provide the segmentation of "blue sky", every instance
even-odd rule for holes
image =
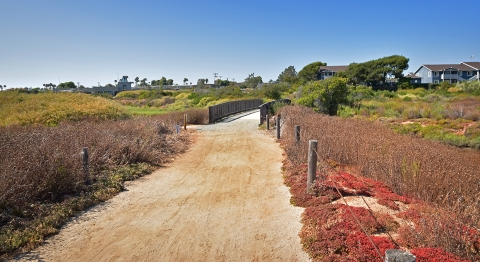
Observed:
[[[369,1],[365,0],[305,1],[254,0],[231,1],[198,1],[175,0],[168,1],[82,0],[0,0],[0,84],[10,87],[37,87],[43,84],[71,81],[87,86],[110,83],[126,74],[132,82],[136,76],[150,80],[159,79],[164,75],[180,85],[185,77],[194,84],[200,78],[213,79],[213,73],[217,73],[223,78],[241,82],[251,73],[262,76],[264,81],[275,80],[286,67],[293,65],[298,71],[306,64],[317,61],[325,62],[329,65],[346,65],[352,62],[362,62],[394,54],[403,55],[410,58],[410,71],[415,71],[421,64],[442,63],[458,63],[471,60],[469,56],[474,55],[474,61],[480,61],[480,0],[448,1]]]

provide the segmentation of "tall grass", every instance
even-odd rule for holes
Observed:
[[[65,221],[77,211],[109,198],[117,192],[123,189],[123,182],[150,171],[152,166],[158,166],[172,159],[173,155],[183,152],[189,144],[188,135],[174,133],[175,125],[183,122],[183,112],[178,112],[149,117],[139,117],[123,120],[86,121],[76,122],[66,121],[55,127],[37,125],[22,126],[18,125],[0,127],[0,201],[0,260],[3,255],[20,247],[31,247],[42,242],[43,237],[56,232]],[[204,124],[208,122],[208,112],[204,110],[187,111],[190,124]],[[92,184],[86,184],[87,179],[82,168],[81,153],[82,147],[87,147],[89,152],[89,162]]]
[[[20,93],[17,91],[5,91],[0,93],[0,126],[18,125],[41,124],[50,126],[54,126],[65,120],[72,120],[77,121],[87,119],[125,119],[131,116],[124,107],[113,101],[102,97],[98,97],[79,93],[40,93],[36,94]]]
[[[424,239],[416,244],[439,246],[444,247],[448,251],[460,255],[478,258],[480,250],[465,248],[465,244],[459,244],[458,239],[453,240],[458,235],[475,237],[480,227],[480,171],[477,166],[480,161],[480,152],[469,149],[462,149],[410,136],[396,134],[385,126],[378,123],[359,119],[345,119],[317,114],[312,110],[304,107],[291,106],[280,109],[283,121],[282,129],[282,139],[287,156],[294,165],[299,166],[307,162],[308,140],[318,140],[318,154],[336,163],[348,166],[363,176],[375,179],[386,184],[398,194],[410,196],[420,199],[439,207],[445,208],[449,219],[441,219],[444,215],[437,213],[431,215],[429,220],[421,221],[413,231],[416,239]],[[294,142],[294,125],[300,125],[302,141],[298,143]]]
[[[456,212],[469,217],[480,226],[480,171],[477,166],[480,161],[480,153],[470,150],[461,149],[409,136],[399,135],[381,124],[358,119],[344,119],[317,114],[308,108],[300,107],[287,107],[281,111],[286,120],[285,130],[293,130],[294,125],[301,125],[302,135],[306,141],[314,139],[319,141],[319,153],[335,161],[345,164],[359,167],[362,175],[387,183],[398,193],[417,197],[426,201],[449,207]],[[286,149],[287,154],[294,155],[293,159],[299,163],[306,163],[307,147],[297,147],[293,141]],[[293,132],[285,132],[288,141],[293,140]]]

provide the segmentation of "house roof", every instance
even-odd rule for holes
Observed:
[[[465,71],[471,70],[471,67],[467,66],[463,64],[432,64],[428,65],[422,65],[424,66],[432,71],[440,71],[451,68],[460,70]]]
[[[477,70],[480,70],[480,62],[463,62],[460,64],[464,64],[469,66]]]
[[[421,66],[414,72],[417,73],[423,66],[431,71],[440,71],[448,69],[455,69],[465,71],[469,71],[473,68],[464,64],[425,64]]]
[[[341,66],[320,66],[319,71],[324,71],[341,72],[346,71],[346,70],[348,67],[348,65],[343,65]]]
[[[404,77],[409,78],[413,78],[411,79],[416,78],[423,78],[419,76],[414,75],[416,74],[411,73],[407,75]]]

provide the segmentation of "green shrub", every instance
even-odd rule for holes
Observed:
[[[297,101],[298,104],[306,106],[313,108],[319,112],[326,114],[332,115],[336,115],[340,104],[346,104],[348,96],[349,89],[347,85],[347,79],[334,77],[326,80],[320,81],[316,81],[312,82],[303,88],[303,91],[301,96]]]
[[[269,108],[271,112],[270,111],[271,115],[276,115],[281,108],[290,105],[286,103],[281,103],[275,102],[277,103],[273,103],[271,107]]]
[[[456,86],[456,87],[465,92],[469,93],[473,93],[480,90],[480,81],[463,81],[465,82],[458,83]]]
[[[419,134],[422,128],[420,124],[418,123],[414,123],[410,124],[401,124],[392,126],[392,129],[396,132],[400,134],[412,134],[414,135]]]
[[[205,107],[206,106],[211,102],[215,100],[213,97],[208,96],[206,97],[201,98],[201,99],[197,104],[197,106],[201,107]]]
[[[202,99],[202,95],[200,95],[200,94],[196,92],[192,92],[192,93],[188,95],[187,99],[191,100],[191,102],[193,105],[197,105],[200,101]]]
[[[439,87],[439,90],[444,91],[448,91],[449,88],[453,86],[448,82],[443,82],[439,85],[438,89]]]
[[[354,85],[350,85],[348,86],[349,90],[348,101],[353,106],[358,106],[362,100],[367,100],[372,98],[375,96],[375,92],[369,87],[361,85],[353,86]]]
[[[397,97],[397,94],[395,92],[389,91],[381,91],[384,98],[385,97],[389,98],[393,98]]]
[[[177,99],[174,103],[166,105],[167,110],[178,111],[184,110],[189,107],[188,101],[185,99]]]
[[[403,111],[402,114],[402,118],[405,120],[409,119],[413,119],[420,118],[422,116],[420,110],[418,108],[414,107],[409,107]]]
[[[346,118],[353,117],[356,113],[354,109],[348,106],[341,106],[338,112],[338,115],[341,117]]]
[[[131,91],[123,91],[119,93],[114,97],[116,98],[138,98],[143,91],[144,90],[135,90]]]

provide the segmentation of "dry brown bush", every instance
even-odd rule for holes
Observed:
[[[284,140],[286,153],[294,164],[307,163],[308,140],[318,140],[318,152],[321,156],[346,165],[357,167],[362,175],[388,184],[396,193],[415,197],[447,208],[458,215],[468,219],[476,228],[480,227],[480,170],[477,165],[480,161],[480,155],[478,151],[458,148],[409,136],[398,135],[383,125],[373,122],[357,119],[344,119],[318,114],[308,108],[296,106],[292,106],[281,109],[283,122],[282,127],[282,140]],[[300,125],[302,141],[295,144],[293,131],[295,125]]]
[[[176,123],[183,124],[184,114],[187,114],[187,123],[190,124],[208,124],[209,119],[208,110],[209,109],[203,109],[199,108],[195,109],[190,109],[183,111],[169,113]]]
[[[100,170],[111,169],[119,166],[137,163],[147,163],[153,165],[160,165],[169,158],[170,153],[184,150],[186,146],[175,142],[183,138],[174,134],[175,125],[178,121],[180,114],[166,114],[152,117],[147,117],[118,121],[85,121],[78,123],[64,123],[57,127],[29,126],[24,127],[18,126],[0,128],[0,190],[0,206],[20,206],[40,200],[55,200],[63,194],[73,194],[84,190],[85,179],[81,164],[81,151],[83,147],[89,147],[89,165],[93,174]]]

